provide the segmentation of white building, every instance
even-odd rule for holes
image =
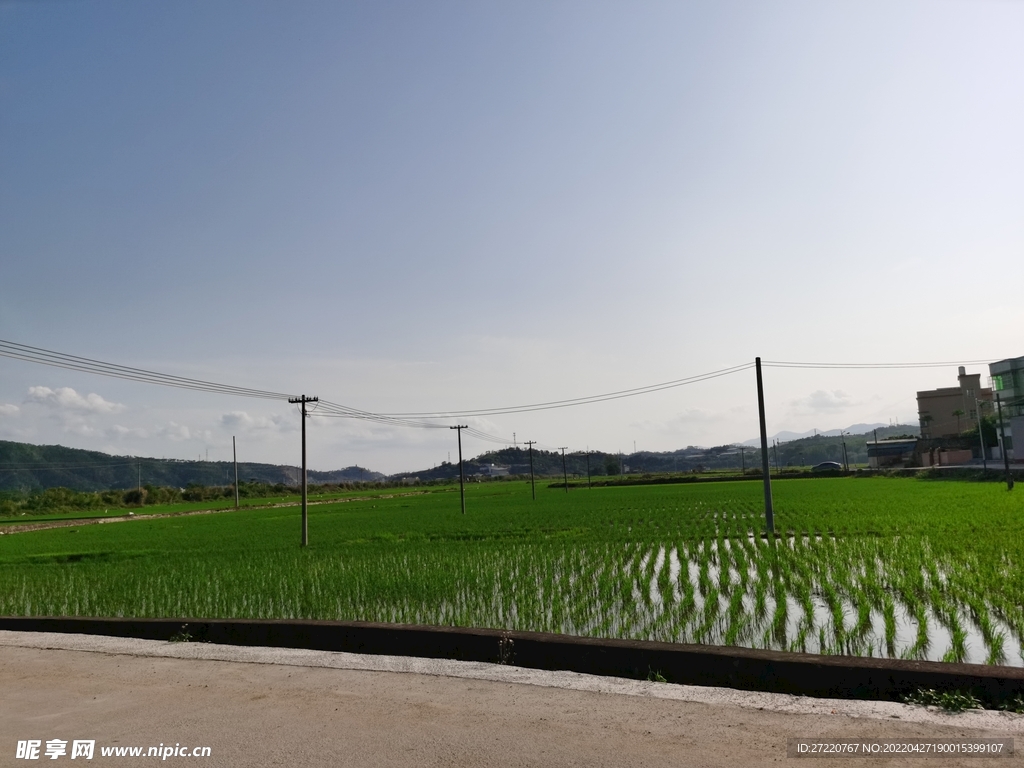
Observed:
[[[482,476],[495,477],[508,476],[510,472],[510,466],[502,466],[491,464],[487,465],[481,465],[479,474]]]
[[[994,399],[997,396],[1001,407],[1006,440],[1005,448],[1008,456],[1016,461],[1024,460],[1024,357],[1000,360],[989,365]],[[1022,445],[1014,450],[1014,438],[1021,441]]]

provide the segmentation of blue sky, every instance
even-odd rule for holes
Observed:
[[[655,383],[762,358],[837,362],[999,359],[1023,354],[1024,307],[1017,287],[1024,242],[1024,5],[1012,2],[422,3],[0,2],[0,339],[178,374],[279,391],[306,392],[376,412],[468,409],[559,399]],[[141,455],[228,458],[234,433],[247,460],[296,462],[298,417],[286,405],[143,386],[0,358],[0,437]],[[757,434],[753,374],[602,405],[475,420],[485,432],[577,448],[658,450],[747,439]],[[956,383],[954,368],[894,372],[770,371],[766,379],[769,432],[915,418],[914,391]],[[311,466],[324,470],[355,463],[388,472],[446,460],[453,434],[314,418],[310,428]]]

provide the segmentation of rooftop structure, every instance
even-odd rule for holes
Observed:
[[[981,374],[968,374],[962,365],[959,369],[958,382],[960,386],[917,392],[917,397],[921,434],[922,439],[957,436],[963,432],[977,426],[979,414],[986,416],[992,414],[992,389],[981,387]]]

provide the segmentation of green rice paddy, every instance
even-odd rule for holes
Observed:
[[[62,528],[0,536],[0,615],[295,618],[358,620],[548,631],[578,635],[719,644],[825,653],[1022,665],[1024,614],[1024,497],[997,484],[884,478],[831,478],[774,482],[777,539],[763,537],[763,500],[761,483],[741,482],[563,490],[541,488],[532,502],[528,483],[502,482],[469,486],[466,516],[459,513],[458,487],[367,495],[310,506],[308,549],[299,549],[299,510],[292,506]]]

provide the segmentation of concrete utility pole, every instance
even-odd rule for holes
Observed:
[[[759,412],[760,432],[765,505],[766,524],[767,530],[770,535],[774,533],[774,526],[771,484],[765,414],[761,362],[761,357],[756,357],[755,361]]]
[[[987,471],[987,459],[982,425],[981,410],[981,403],[975,396],[975,407],[978,424],[981,455],[983,462],[983,469]]]
[[[588,448],[586,452],[587,471],[588,487],[591,488],[591,476],[590,457],[591,453]]]
[[[459,459],[460,481],[460,489],[461,509],[463,516],[465,513],[464,479],[464,472],[461,445],[461,430],[468,427],[468,425],[456,425],[449,428],[452,429],[457,430],[458,438]]]
[[[561,450],[562,454],[563,471],[564,483],[565,492],[568,493],[567,471],[566,466],[565,451],[567,447],[560,447],[559,450]]]
[[[301,546],[305,548],[308,544],[308,508],[307,485],[307,463],[306,440],[306,421],[307,415],[306,404],[310,402],[318,402],[318,397],[307,397],[303,394],[298,398],[290,398],[288,402],[294,404],[299,404],[301,408],[301,429],[302,451],[301,484]]]
[[[237,510],[239,507],[239,496],[238,473],[236,442],[235,435],[232,439],[233,443],[233,452],[234,474],[234,485],[235,507]]]
[[[532,498],[534,501],[536,497],[535,493],[534,470],[532,447],[536,442],[531,440],[529,441],[525,441],[529,448],[530,477],[531,485]]]
[[[1005,429],[1001,409],[1001,400],[999,394],[996,394],[996,399],[1002,444],[1001,450],[1003,457],[1005,472],[1006,476],[1007,490],[1012,490],[1014,486],[1013,478],[1010,470],[1006,442]]]
[[[845,432],[841,431],[840,434],[842,442],[845,471],[849,473],[849,467],[847,449],[845,441]]]
[[[741,461],[741,473],[745,475],[745,452],[743,447],[741,445],[740,449]]]

